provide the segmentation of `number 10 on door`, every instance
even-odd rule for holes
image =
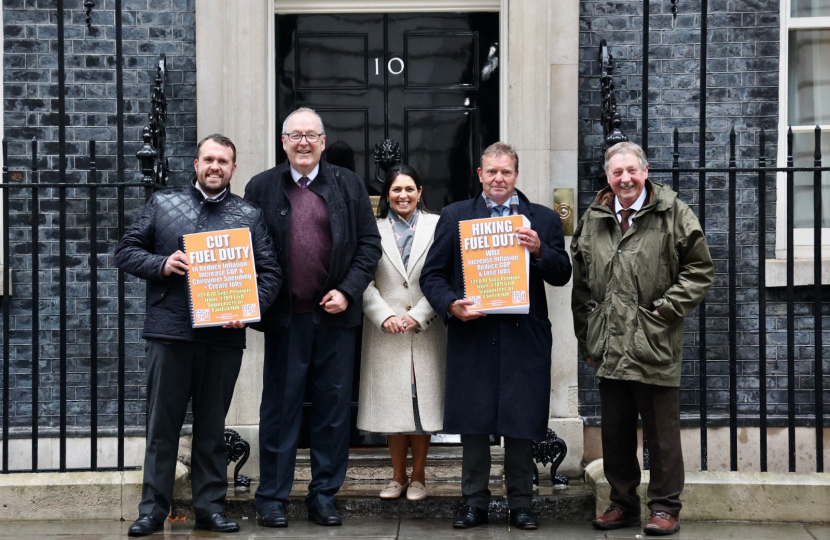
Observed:
[[[394,75],[400,75],[404,70],[404,63],[402,59],[398,57],[393,57],[395,58],[390,59],[387,65],[387,68],[390,73]],[[379,76],[379,58],[375,58],[375,74]]]

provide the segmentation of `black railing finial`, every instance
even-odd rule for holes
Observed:
[[[86,11],[86,24],[89,30],[92,30],[92,16],[91,18],[93,8],[96,6],[95,2],[91,0],[86,0],[83,5]]]
[[[606,149],[620,142],[624,142],[629,140],[621,128],[622,121],[620,113],[617,110],[616,97],[614,93],[613,72],[613,58],[609,52],[606,40],[602,39],[600,42],[599,57],[601,72],[600,84],[602,97],[602,114],[601,119],[605,144]]]
[[[159,59],[151,97],[151,106],[149,114],[148,123],[143,132],[144,143],[142,147],[136,154],[144,177],[144,181],[148,183],[167,185],[169,173],[169,169],[166,154],[166,135],[167,101],[165,91],[166,69],[166,56],[162,53]]]

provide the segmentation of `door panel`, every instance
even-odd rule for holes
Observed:
[[[478,33],[413,33],[404,35],[404,45],[406,65],[405,89],[460,89],[464,90],[477,89],[477,67]]]
[[[418,171],[422,179],[424,201],[428,208],[442,208],[452,202],[469,198],[470,174],[477,168],[474,156],[475,111],[468,108],[453,108],[417,109],[413,108],[405,110],[405,119],[403,127],[404,139],[404,155],[408,156],[407,162]]]
[[[295,60],[297,72],[297,90],[338,90],[347,89],[368,90],[368,45],[369,39],[367,34],[347,33],[318,34],[298,33],[296,43]]]
[[[401,145],[402,161],[414,167],[422,177],[426,207],[436,212],[452,202],[467,199],[480,190],[477,175],[478,158],[483,148],[499,139],[498,13],[433,13],[429,14],[358,14],[282,15],[276,16],[276,50],[278,131],[288,113],[303,105],[317,110],[326,125],[326,160],[353,170],[364,179],[370,195],[379,195],[381,184],[375,179],[374,144],[384,139],[393,139]],[[385,445],[384,436],[361,435],[355,427],[359,391],[360,347],[359,339],[353,385],[351,446]],[[300,446],[308,446],[308,410],[305,406]],[[286,159],[280,143],[278,149],[278,163]]]
[[[315,109],[325,121],[327,152],[327,160],[334,155],[340,156],[351,155],[355,166],[350,168],[363,178],[369,177],[371,164],[374,158],[370,145],[374,145],[370,139],[369,108],[339,109],[334,109],[326,107],[316,107]],[[345,166],[342,162],[337,162],[338,165]]]

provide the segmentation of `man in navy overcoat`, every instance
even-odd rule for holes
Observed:
[[[461,434],[463,449],[462,472],[462,492],[468,502],[456,517],[454,528],[469,528],[486,522],[490,495],[488,484],[490,469],[489,436],[505,437],[505,475],[511,521],[516,528],[536,529],[539,521],[530,511],[532,492],[532,440],[544,437],[549,416],[551,355],[552,339],[544,282],[557,286],[565,285],[571,277],[571,264],[566,250],[560,216],[551,209],[531,202],[515,188],[518,176],[518,156],[512,146],[496,142],[483,152],[478,173],[483,191],[471,200],[451,204],[443,209],[420,279],[421,288],[431,305],[448,326],[447,366],[444,432]],[[530,253],[529,293],[530,307],[527,315],[485,314],[466,309],[473,302],[464,298],[459,232],[459,221],[501,216],[521,213],[529,219],[531,226],[516,229],[518,240]]]

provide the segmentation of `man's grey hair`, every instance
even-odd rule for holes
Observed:
[[[480,159],[480,167],[483,167],[484,158],[489,157],[491,158],[505,155],[513,159],[515,172],[518,173],[519,167],[519,158],[516,150],[511,144],[500,142],[496,142],[487,147],[483,152]]]
[[[324,125],[321,117],[313,109],[306,107],[300,107],[289,114],[285,119],[282,126],[282,133],[287,133],[288,125],[290,119],[296,114],[305,112],[313,114],[317,118],[320,128],[319,133],[325,135]]]
[[[648,160],[642,148],[638,144],[630,142],[620,142],[607,149],[604,156],[604,162],[603,169],[607,172],[610,160],[613,156],[633,153],[637,156],[640,166],[644,171],[648,166]]]

